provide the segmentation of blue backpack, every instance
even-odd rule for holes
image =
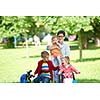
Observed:
[[[32,70],[28,71],[26,74],[22,74],[20,78],[20,83],[31,83],[31,78],[34,76],[30,74],[32,71]]]
[[[22,74],[20,78],[20,83],[27,83],[27,74]]]

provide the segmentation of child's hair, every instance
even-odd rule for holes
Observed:
[[[56,53],[58,56],[62,56],[62,54],[60,48],[57,46],[51,46],[50,48],[50,52],[52,56],[52,53]]]
[[[53,40],[55,38],[57,38],[57,36],[54,36],[50,39]]]
[[[48,55],[49,57],[49,53],[47,51],[43,51],[41,52],[41,56],[42,58],[45,53],[46,57]]]
[[[62,57],[64,58],[66,62],[68,62],[69,65],[70,63],[70,58],[68,56],[64,56],[66,57]]]

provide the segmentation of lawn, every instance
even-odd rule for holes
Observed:
[[[32,46],[30,46],[29,49],[29,58],[26,57],[26,48],[22,48],[22,47],[14,49],[4,49],[0,48],[0,83],[18,83],[20,78],[21,74],[24,73],[29,70],[32,69],[33,73],[37,65],[38,60],[41,59],[40,56],[41,51],[45,50],[46,46],[47,45],[43,45],[41,46],[36,46],[38,47]],[[71,56],[71,61],[72,65],[78,69],[81,73],[80,75],[75,75],[79,83],[100,83],[100,48],[90,47],[89,49],[85,50],[83,50],[83,59],[80,63],[79,58],[79,54],[78,45],[77,41],[75,42],[68,42],[71,48],[71,53],[70,58]]]

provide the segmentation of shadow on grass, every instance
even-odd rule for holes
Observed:
[[[79,82],[77,83],[100,83],[100,80],[94,79],[75,79]],[[12,82],[13,83],[21,83],[19,82]],[[32,81],[31,83],[33,83]],[[9,82],[8,81],[8,83],[9,83]],[[10,82],[10,83],[11,83],[11,82]]]
[[[79,48],[79,42],[77,41],[74,41],[70,42],[70,49],[73,50],[78,50]],[[95,50],[100,49],[100,47],[98,47],[93,43],[88,43],[88,48],[86,49],[82,49],[85,50]]]
[[[84,58],[81,60],[79,59],[75,60],[71,60],[74,62],[84,62],[91,61],[95,61],[100,60],[100,57],[96,58]]]
[[[39,58],[40,56],[41,55],[37,55],[33,56],[29,56],[29,58]]]
[[[41,56],[39,55],[35,55],[33,56],[29,56],[29,58],[39,58]],[[26,58],[26,56],[25,56],[21,58]]]
[[[21,83],[19,82],[11,82],[14,83]],[[32,81],[31,83],[33,83]],[[24,84],[26,84],[25,82]],[[29,83],[28,82],[28,84],[29,84]]]
[[[78,81],[78,83],[100,83],[100,80],[94,79],[77,79]]]
[[[100,47],[98,47],[92,46],[94,47],[90,47],[86,49],[82,49],[85,50],[95,50],[100,49]],[[70,46],[70,49],[73,50],[79,50],[79,46],[77,45],[73,46]]]
[[[89,50],[95,50],[100,49],[100,47],[97,47],[94,43],[90,43],[88,48],[86,49]]]
[[[78,50],[79,48],[79,46],[70,46],[70,50]]]

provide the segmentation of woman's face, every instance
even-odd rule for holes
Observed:
[[[58,36],[58,42],[62,44],[64,40],[64,36],[61,32]]]

